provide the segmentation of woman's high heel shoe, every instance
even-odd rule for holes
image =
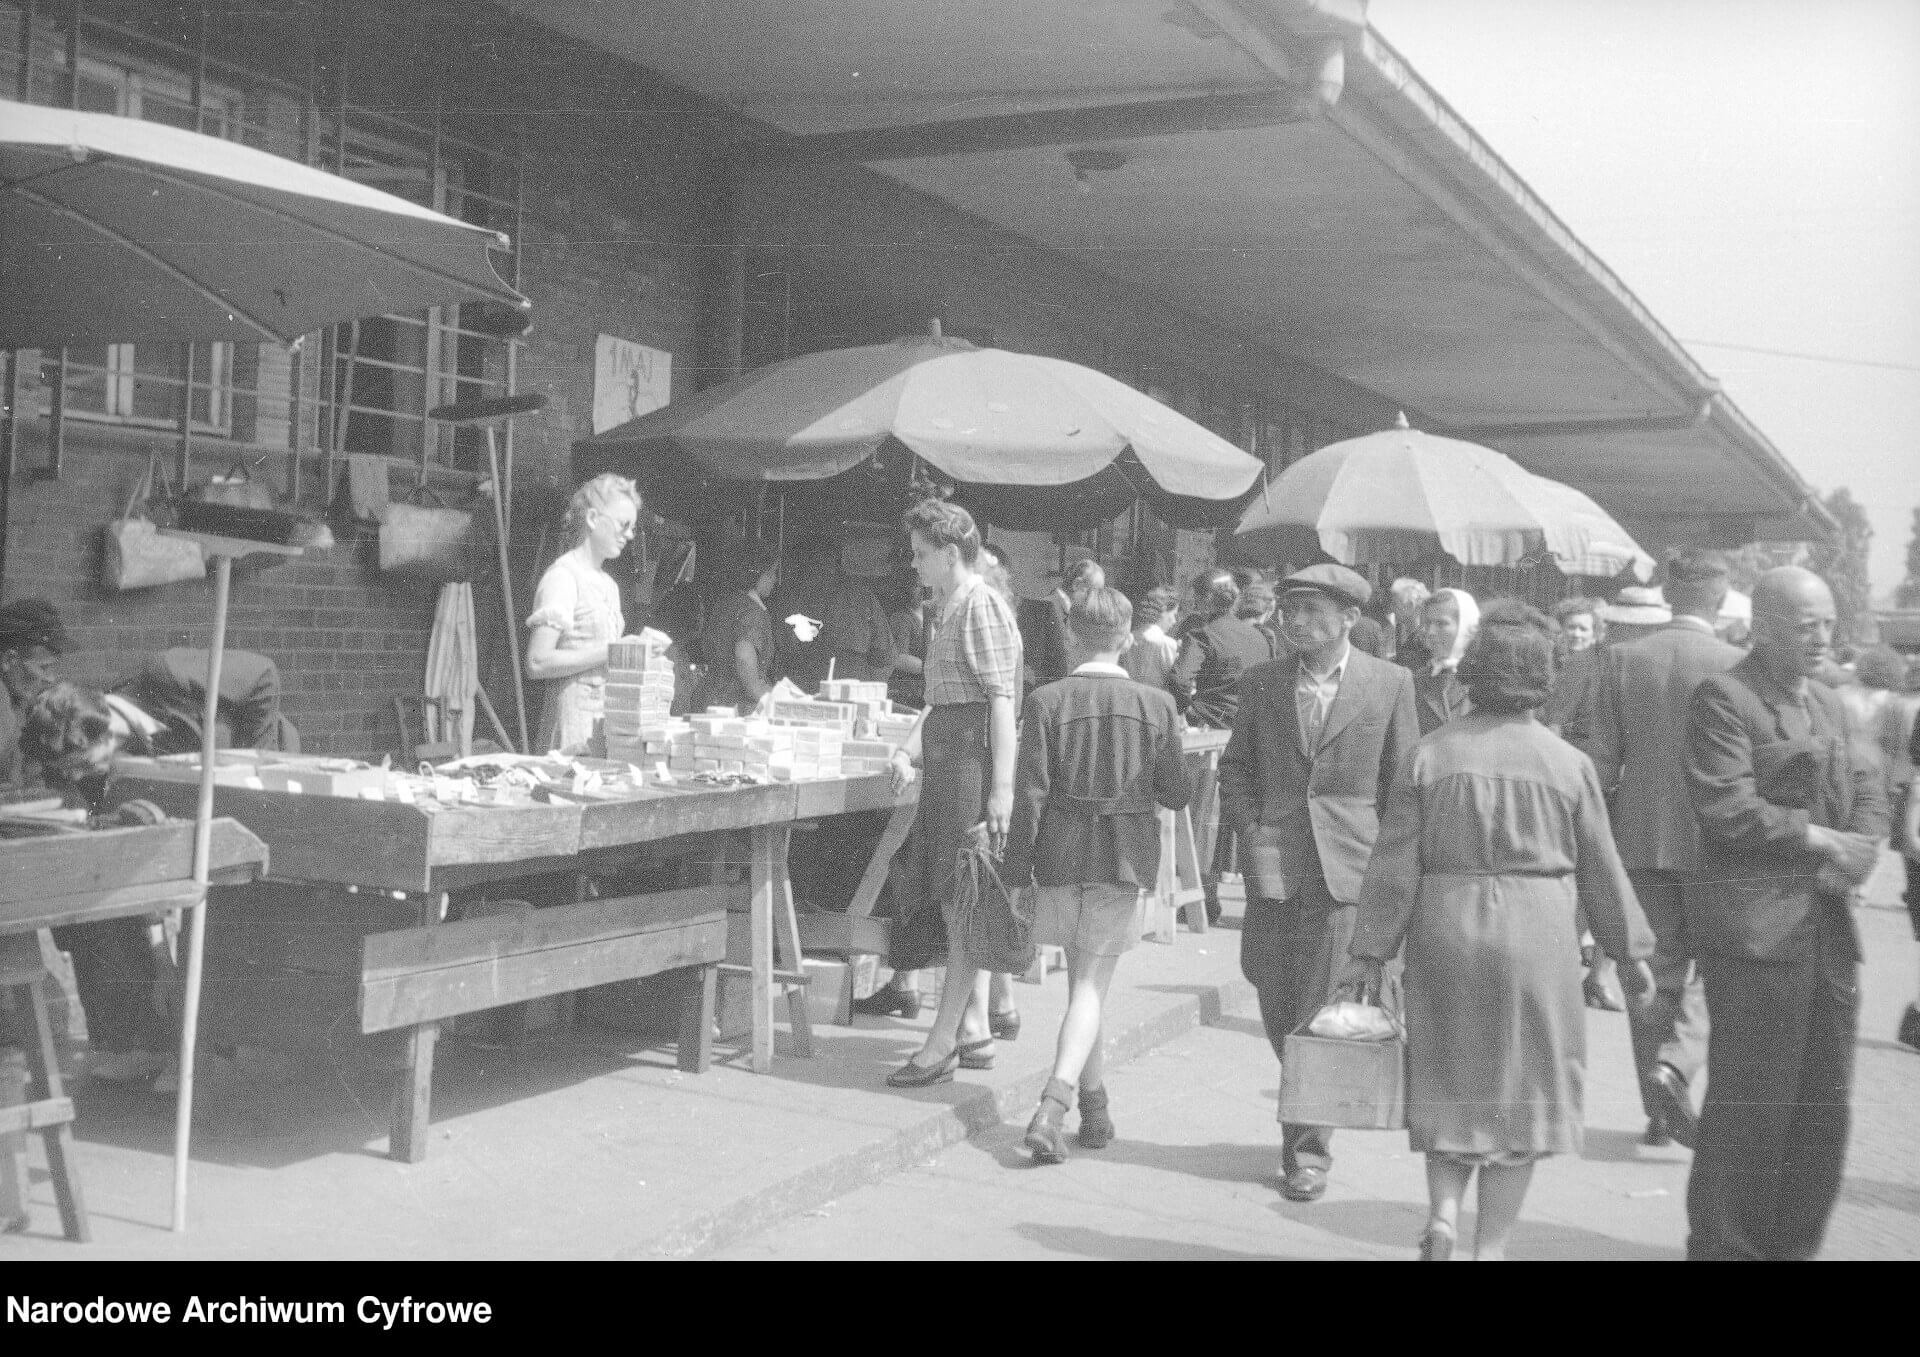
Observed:
[[[995,1056],[992,1048],[994,1037],[990,1036],[973,1042],[959,1043],[955,1048],[959,1058],[960,1067],[969,1070],[988,1070],[994,1068]]]
[[[995,1038],[1012,1041],[1017,1039],[1021,1028],[1021,1018],[1017,1009],[1010,1009],[1000,1012],[989,1012],[989,1026],[991,1034]]]
[[[917,990],[901,990],[884,986],[865,998],[853,1000],[852,1012],[870,1016],[896,1016],[909,1020],[917,1018],[922,1006],[922,997]]]
[[[887,1085],[898,1088],[916,1088],[951,1081],[961,1058],[960,1052],[956,1049],[934,1067],[923,1067],[910,1060],[904,1065],[887,1076]]]

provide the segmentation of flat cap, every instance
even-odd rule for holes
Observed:
[[[1302,590],[1318,591],[1347,606],[1363,607],[1371,597],[1372,589],[1366,578],[1355,571],[1339,564],[1319,564],[1294,572],[1281,581],[1279,588],[1281,594]]]
[[[41,645],[55,652],[64,652],[68,647],[68,638],[58,612],[51,603],[39,598],[15,599],[0,607],[0,652],[31,649]]]
[[[1677,583],[1708,583],[1725,580],[1731,575],[1727,558],[1717,552],[1708,550],[1692,550],[1677,554],[1668,561],[1666,569],[1667,580]]]

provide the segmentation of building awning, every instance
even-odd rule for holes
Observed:
[[[1108,274],[1243,338],[1372,390],[1405,408],[1416,425],[1475,438],[1587,493],[1647,541],[1823,536],[1833,525],[1793,468],[1650,313],[1365,21],[1360,0],[967,0],[966,4],[901,6],[894,0],[790,0],[726,6],[682,0],[507,0],[525,17],[641,65],[766,127],[778,153],[862,162],[912,188]]]

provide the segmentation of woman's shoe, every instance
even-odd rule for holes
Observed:
[[[1108,1112],[1109,1101],[1107,1091],[1102,1087],[1079,1090],[1080,1115],[1076,1139],[1083,1148],[1096,1150],[1106,1148],[1115,1138],[1116,1130]]]
[[[887,1085],[898,1088],[916,1088],[951,1081],[960,1060],[960,1052],[956,1049],[937,1065],[930,1067],[922,1067],[911,1060],[887,1076]]]
[[[1903,1014],[1897,1033],[1897,1038],[1900,1043],[1920,1051],[1920,1003],[1908,1005]]]
[[[993,1037],[1009,1041],[1016,1040],[1021,1029],[1021,1018],[1017,1009],[1009,1009],[1004,1011],[989,1013],[989,1027]]]
[[[988,1070],[994,1068],[995,1056],[991,1048],[995,1039],[993,1035],[977,1041],[957,1044],[955,1050],[959,1057],[959,1067],[970,1070]]]
[[[922,1006],[922,997],[917,990],[900,990],[884,986],[865,998],[853,1000],[852,1009],[854,1013],[872,1016],[896,1016],[911,1020],[918,1016]]]
[[[1439,1221],[1430,1221],[1419,1241],[1420,1261],[1439,1262],[1451,1261],[1454,1253],[1456,1238],[1453,1228]]]
[[[1072,1086],[1057,1078],[1049,1080],[1039,1105],[1026,1131],[1023,1144],[1032,1152],[1035,1164],[1062,1164],[1068,1156],[1062,1122],[1070,1106],[1074,1093]]]

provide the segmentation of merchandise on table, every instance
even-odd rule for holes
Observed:
[[[645,767],[668,760],[677,721],[670,715],[675,693],[674,663],[655,639],[659,634],[625,638],[609,643],[602,722],[605,752],[608,759]]]

